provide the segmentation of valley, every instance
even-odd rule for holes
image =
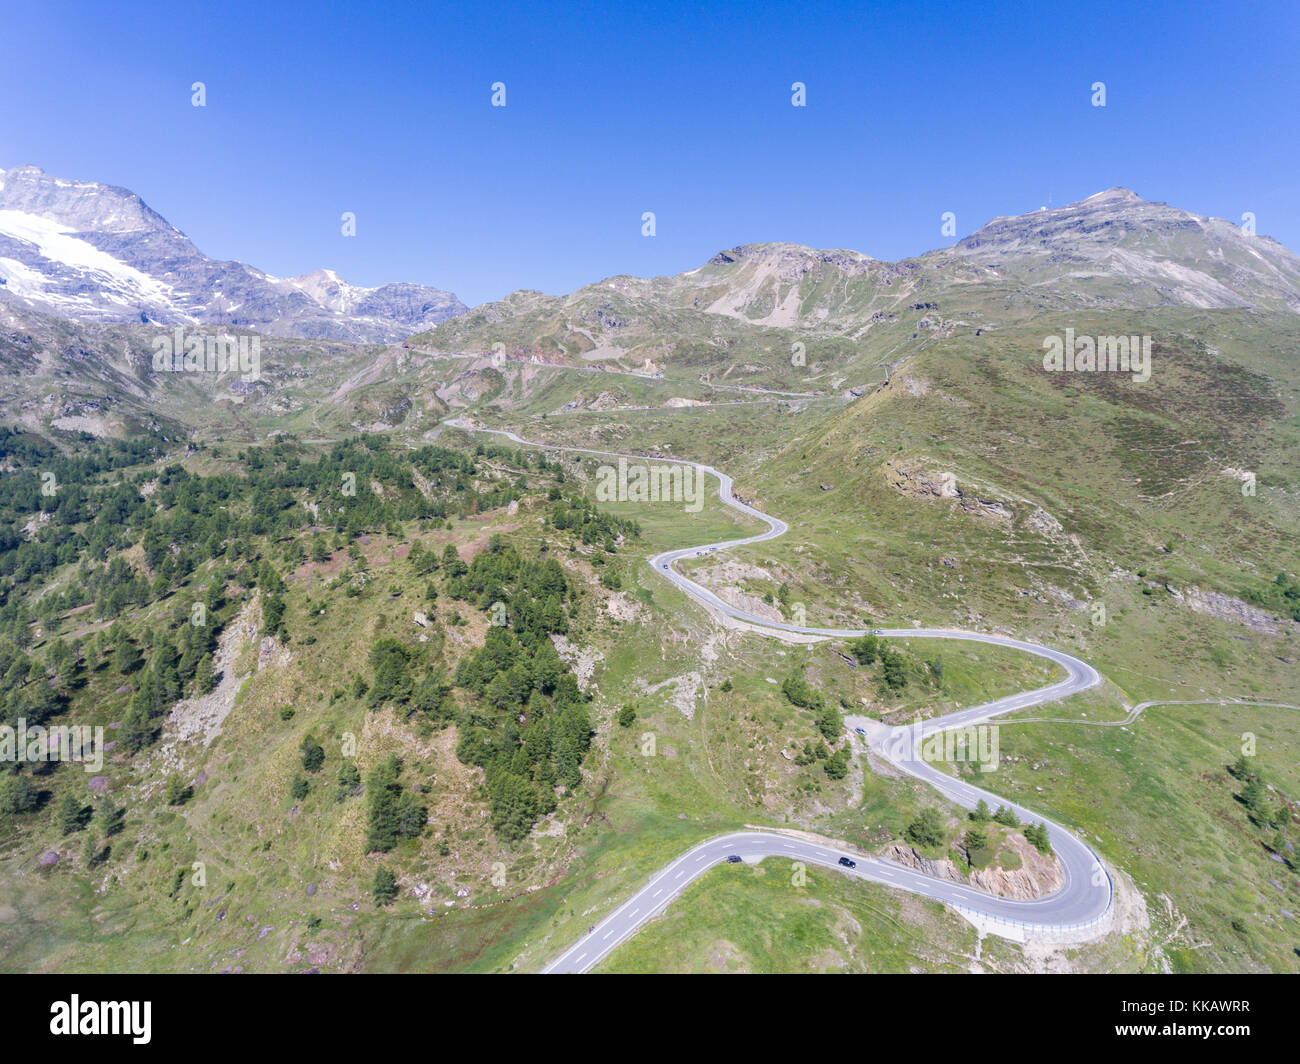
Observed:
[[[1113,189],[1073,205],[995,221],[952,247],[898,263],[787,244],[741,245],[676,278],[613,277],[560,298],[524,291],[407,333],[291,335],[206,311],[182,325],[188,334],[258,338],[261,372],[159,372],[153,358],[163,323],[66,317],[67,307],[0,289],[1,422],[0,664],[8,680],[4,719],[100,725],[113,743],[97,776],[53,762],[7,766],[0,784],[0,956],[9,970],[253,971],[842,970],[1295,971],[1296,867],[1299,455],[1300,268],[1294,255],[1266,239]],[[1044,337],[1151,336],[1149,375],[1046,371]],[[620,459],[698,468],[703,499],[610,497],[600,489]],[[952,728],[997,726],[997,767],[923,756],[924,739]],[[788,942],[770,933],[780,919],[799,929]]]

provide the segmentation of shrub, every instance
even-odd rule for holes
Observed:
[[[310,734],[303,738],[300,746],[301,758],[304,769],[313,773],[319,771],[324,762],[325,756],[324,750],[314,739]]]
[[[937,810],[928,807],[906,828],[905,837],[914,845],[934,849],[942,848],[946,843],[947,835],[942,818]]]
[[[163,798],[169,806],[179,806],[185,804],[192,795],[192,790],[183,781],[179,775],[173,773],[168,779],[164,789]]]
[[[385,867],[381,867],[376,870],[372,885],[372,893],[377,906],[386,906],[393,901],[397,893],[396,878],[392,871]]]

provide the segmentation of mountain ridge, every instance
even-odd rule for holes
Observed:
[[[452,292],[399,281],[371,288],[349,285],[330,270],[317,270],[292,278],[278,278],[240,261],[210,259],[186,235],[147,205],[139,195],[119,186],[55,177],[33,165],[0,170],[0,290],[32,306],[85,322],[137,321],[162,325],[226,324],[259,329],[268,335],[361,342],[392,342],[466,310]]]
[[[560,296],[519,290],[411,338],[412,346],[444,352],[491,353],[504,346],[507,356],[544,362],[597,363],[628,370],[700,372],[704,380],[718,373],[750,372],[754,364],[789,359],[794,345],[827,344],[893,362],[900,347],[927,335],[942,338],[958,328],[989,329],[1024,321],[1047,311],[1153,310],[1158,308],[1251,309],[1300,313],[1300,257],[1279,243],[1233,224],[1144,199],[1117,185],[1072,204],[993,219],[953,245],[892,262],[847,249],[817,249],[789,242],[745,243],[718,252],[700,265],[675,275],[643,278],[617,274]]]

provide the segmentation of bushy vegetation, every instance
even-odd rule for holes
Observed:
[[[1242,596],[1246,601],[1275,613],[1289,616],[1292,620],[1300,622],[1300,580],[1286,573],[1278,573],[1273,581],[1265,584],[1253,584],[1243,590]]]
[[[922,810],[906,829],[905,836],[908,841],[916,846],[933,850],[943,849],[947,842],[947,831],[942,817],[938,810],[931,807]]]
[[[560,658],[550,637],[568,631],[565,603],[577,600],[560,567],[552,558],[529,563],[498,536],[474,560],[464,575],[447,582],[452,596],[475,602],[487,612],[490,622],[483,648],[458,663],[454,684],[473,696],[463,713],[457,752],[462,761],[484,769],[491,804],[493,827],[507,839],[516,840],[526,835],[538,818],[555,810],[557,786],[572,790],[581,782],[581,764],[593,733],[585,696],[579,689],[576,679]]]
[[[542,454],[479,445],[473,452],[429,446],[407,451],[367,434],[316,450],[288,436],[230,455],[147,436],[131,441],[85,442],[70,454],[39,436],[0,427],[0,674],[0,724],[46,724],[79,707],[98,690],[126,693],[117,741],[129,756],[157,742],[167,715],[180,699],[210,693],[220,680],[214,661],[222,629],[255,596],[261,606],[261,635],[282,643],[313,643],[288,574],[304,564],[344,563],[327,587],[353,597],[368,593],[368,562],[359,545],[375,534],[404,540],[410,527],[439,529],[538,493],[559,539],[609,555],[638,527],[598,512]],[[567,632],[580,598],[545,544],[531,545],[528,556],[498,535],[467,564],[452,543],[435,552],[415,538],[404,567],[430,609],[441,597],[483,611],[489,623],[482,647],[448,661],[436,624],[423,642],[383,633],[368,648],[368,673],[335,693],[371,712],[389,709],[423,728],[459,727],[459,758],[483,769],[492,825],[505,840],[518,840],[582,782],[581,766],[592,736],[588,701],[550,638]],[[324,739],[308,730],[281,793],[293,802],[343,802],[365,794],[365,850],[384,853],[423,833],[429,817],[418,780],[404,780],[402,760],[389,756],[363,775],[346,756],[333,769]],[[49,797],[33,767],[9,761],[0,767],[0,815],[35,814]],[[94,811],[69,790],[57,788],[47,814],[62,834],[83,830]],[[174,774],[162,789],[161,800],[172,807],[190,802],[194,788]],[[89,630],[78,637],[59,635],[75,623]],[[285,706],[279,720],[294,720],[295,707]]]
[[[842,738],[843,726],[842,716],[835,705],[829,702],[809,685],[802,673],[795,673],[786,678],[782,685],[782,691],[786,699],[794,705],[812,711],[819,731],[827,742],[834,742]]]
[[[1241,784],[1241,790],[1236,796],[1251,825],[1264,835],[1266,848],[1289,864],[1294,871],[1300,871],[1300,834],[1293,840],[1289,837],[1296,822],[1295,803],[1277,787],[1269,785],[1251,758],[1242,753],[1228,769],[1231,776]]]

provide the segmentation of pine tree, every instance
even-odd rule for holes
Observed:
[[[39,794],[26,775],[19,773],[0,775],[0,814],[7,816],[30,811],[36,807],[39,799]]]
[[[881,652],[878,637],[868,634],[859,638],[852,643],[850,649],[859,664],[865,666],[873,664]]]
[[[936,849],[946,845],[947,835],[942,818],[935,808],[927,808],[920,813],[907,828],[905,834],[906,838],[915,845]]]
[[[907,678],[904,658],[899,652],[886,650],[881,655],[883,681],[891,691],[899,691],[907,686]]]
[[[114,666],[117,671],[124,674],[128,674],[132,672],[138,667],[141,660],[141,656],[138,648],[132,639],[124,634],[118,642],[114,652]]]
[[[98,818],[100,826],[106,838],[118,833],[123,827],[123,812],[116,804],[111,796],[106,795],[98,810]]]
[[[65,790],[60,799],[55,812],[55,820],[61,834],[65,836],[84,827],[83,814],[83,806],[80,800],[70,791]]]
[[[123,719],[120,733],[122,743],[128,750],[135,752],[149,744],[153,739],[157,729],[141,701],[134,698]]]
[[[1256,775],[1252,774],[1246,783],[1241,795],[1241,800],[1251,814],[1256,817],[1262,817],[1267,815],[1268,792],[1262,780]]]
[[[177,773],[173,773],[169,777],[165,786],[163,796],[165,801],[168,805],[175,806],[183,805],[191,796],[191,790]]]
[[[1229,769],[1230,774],[1240,781],[1245,782],[1252,778],[1256,775],[1252,767],[1251,762],[1243,752]]]
[[[399,798],[397,808],[397,822],[398,830],[401,836],[411,838],[417,837],[422,833],[427,821],[427,808],[411,790],[404,790]]]
[[[206,694],[215,690],[220,681],[220,677],[215,668],[213,657],[211,653],[205,653],[198,661],[195,672],[197,687],[199,694]]]
[[[399,836],[398,801],[400,786],[398,779],[400,765],[395,755],[380,763],[370,772],[366,787],[369,799],[366,852],[388,852],[395,847]]]
[[[381,866],[376,871],[372,884],[372,891],[375,902],[380,906],[387,906],[397,895],[396,878],[390,869]]]
[[[1050,854],[1052,850],[1049,833],[1045,823],[1041,822],[1037,824],[1026,825],[1023,829],[1023,835],[1041,854]]]
[[[310,734],[303,738],[300,748],[302,765],[309,772],[315,773],[321,769],[325,759],[325,751]]]
[[[353,762],[344,760],[340,766],[337,779],[338,783],[337,800],[341,801],[348,797],[358,794],[361,790],[361,780],[359,771]]]

